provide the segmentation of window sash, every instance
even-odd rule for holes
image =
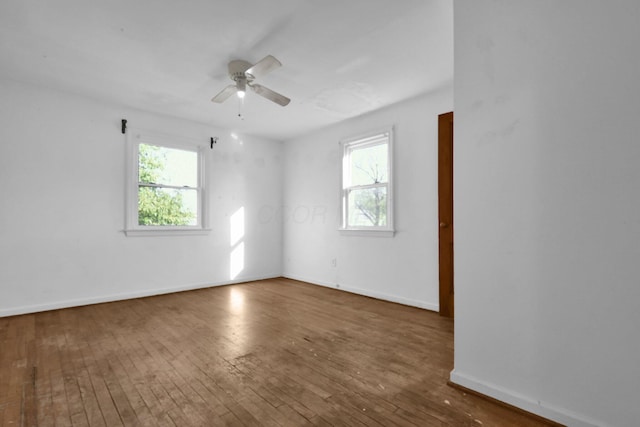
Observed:
[[[190,188],[170,188],[158,186],[138,186],[138,226],[143,227],[161,227],[165,228],[178,227],[193,227],[198,226],[199,190]],[[167,202],[174,210],[169,212],[161,207],[168,208]],[[158,209],[158,203],[163,205]]]
[[[199,150],[173,145],[153,143],[142,141],[137,142],[137,152],[138,166],[137,173],[139,184],[151,184],[164,185],[168,187],[188,187],[195,188],[200,187],[198,177],[199,169]],[[155,182],[142,181],[140,178],[141,167],[140,162],[142,145],[162,150],[164,155],[173,154],[174,160],[183,163],[185,159],[175,158],[178,151],[178,156],[196,156],[193,158],[188,158],[189,161],[195,161],[196,167],[195,173],[191,176],[181,176],[182,182],[176,180],[176,177],[171,175],[167,176],[164,175],[158,176]],[[168,162],[164,164],[172,171],[172,164]],[[196,187],[187,183],[189,182],[194,183],[193,178],[195,178]]]
[[[174,145],[169,145],[139,141],[136,145],[136,156],[137,170],[138,190],[135,195],[135,228],[144,229],[195,229],[202,228],[202,208],[201,187],[202,183],[201,178],[201,152]],[[158,183],[144,182],[140,181],[140,146],[141,144],[195,153],[197,155],[196,160],[196,173],[198,178],[197,187],[187,186],[177,186]],[[195,214],[196,218],[195,224],[189,225],[175,225],[171,224],[161,225],[150,225],[140,224],[139,209],[140,197],[139,189],[143,187],[163,189],[186,190],[196,190],[196,210]]]
[[[357,186],[346,188],[344,195],[344,210],[345,208],[344,216],[345,228],[352,229],[360,229],[364,230],[369,229],[388,229],[389,227],[390,210],[389,195],[389,187],[388,183],[379,183],[363,186]],[[359,190],[375,189],[376,188],[385,188],[385,225],[353,225],[350,223],[351,215],[350,204],[352,194]]]
[[[174,189],[181,190],[181,189],[188,190],[198,190],[199,192],[200,188],[198,187],[186,186],[175,186],[162,184],[152,183],[143,182],[139,182],[138,185],[140,187],[166,188],[170,189]]]
[[[351,184],[352,178],[351,157],[354,151],[370,148],[380,145],[386,145],[387,151],[387,163],[386,180],[380,182],[388,183],[391,171],[390,156],[390,137],[388,132],[386,132],[372,137],[345,143],[345,151],[343,155],[343,188],[349,188],[354,186]]]
[[[357,185],[345,187],[345,190],[348,191],[363,189],[373,188],[377,187],[388,186],[388,182],[384,181],[386,182],[381,182],[364,185]]]
[[[372,231],[388,231],[393,233],[393,198],[391,181],[393,180],[392,173],[392,161],[393,127],[387,130],[356,138],[352,138],[342,141],[343,147],[342,190],[342,223],[341,230]],[[386,224],[377,226],[373,225],[350,225],[351,216],[350,207],[351,196],[354,191],[371,189],[376,188],[386,188],[385,214]],[[385,179],[384,181],[367,184],[355,185],[351,184],[352,173],[351,160],[352,153],[357,150],[378,146],[379,145],[386,145],[387,167]]]
[[[125,226],[125,233],[129,236],[180,235],[203,234],[209,232],[206,213],[207,199],[205,188],[205,171],[204,166],[205,158],[202,145],[194,147],[197,141],[186,138],[160,134],[153,132],[136,130],[129,128],[127,134],[127,154],[128,160],[127,177],[127,210]],[[150,145],[196,153],[196,165],[197,187],[190,185],[173,185],[150,182],[140,182],[140,144]],[[187,190],[196,192],[196,199],[195,220],[193,225],[140,225],[139,208],[140,201],[139,196],[140,189],[145,187],[179,191]]]

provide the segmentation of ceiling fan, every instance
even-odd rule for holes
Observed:
[[[285,106],[289,104],[290,99],[261,85],[253,82],[254,80],[263,76],[282,65],[275,57],[268,55],[253,65],[246,61],[242,60],[232,60],[228,65],[229,77],[236,83],[228,86],[212,98],[212,102],[222,103],[235,93],[237,94],[239,98],[244,98],[247,86],[255,93],[280,105]]]

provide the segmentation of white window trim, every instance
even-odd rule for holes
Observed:
[[[194,143],[188,138],[157,133],[150,131],[132,128],[128,128],[126,138],[126,175],[125,226],[124,233],[128,236],[171,236],[202,235],[207,234],[211,231],[208,227],[205,155],[204,147]],[[140,143],[197,152],[198,156],[198,224],[191,226],[142,226],[138,224],[138,220],[139,148]]]
[[[387,127],[344,139],[339,142],[342,148],[342,161],[340,185],[341,213],[341,225],[339,229],[340,234],[346,236],[389,237],[393,237],[395,233],[394,224],[394,182],[393,167],[394,137],[394,126],[387,126]],[[355,147],[365,147],[368,145],[376,145],[376,143],[367,140],[382,134],[388,134],[388,158],[387,202],[387,225],[384,227],[377,227],[373,226],[367,227],[349,227],[347,223],[348,213],[347,198],[348,188],[345,188],[345,179],[349,172],[348,152]]]

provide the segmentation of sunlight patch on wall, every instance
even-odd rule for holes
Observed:
[[[235,279],[238,275],[244,268],[244,242],[240,242],[232,251],[230,255],[230,278],[231,280]]]
[[[244,211],[244,207],[241,207],[231,216],[230,221],[230,244],[232,247],[238,243],[244,236],[245,231],[244,228],[245,224]]]
[[[230,258],[230,278],[231,280],[235,279],[244,268],[244,243],[243,239],[245,234],[245,212],[244,207],[240,207],[230,218],[230,245],[231,249]]]

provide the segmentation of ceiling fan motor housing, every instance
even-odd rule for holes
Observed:
[[[237,82],[240,79],[245,78],[249,82],[253,80],[254,76],[244,72],[248,69],[253,65],[248,62],[243,60],[232,60],[228,65],[229,76],[232,80]]]

